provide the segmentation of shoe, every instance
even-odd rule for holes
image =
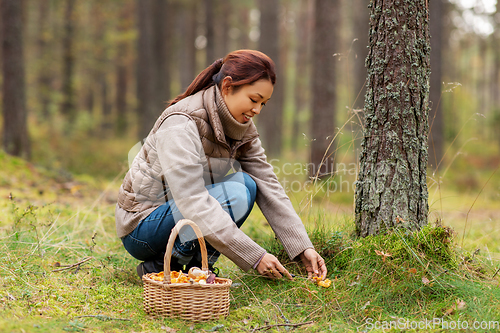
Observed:
[[[144,266],[144,262],[142,262],[136,267],[136,271],[140,279],[142,279],[142,276],[147,274],[148,273],[145,268]]]
[[[136,270],[138,275],[141,280],[143,275],[151,273],[158,273],[164,271],[164,264],[163,259],[153,259],[153,260],[141,262],[136,268]],[[179,264],[175,258],[171,258],[170,271],[176,271],[183,270],[184,265]]]

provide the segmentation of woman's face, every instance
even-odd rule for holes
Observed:
[[[228,88],[231,78],[229,77],[225,77],[222,86],[222,94],[225,102],[232,116],[240,123],[246,123],[254,116],[260,113],[261,109],[270,98],[273,92],[273,85],[269,80],[265,79],[258,80],[251,84],[247,84],[237,88],[230,86]]]

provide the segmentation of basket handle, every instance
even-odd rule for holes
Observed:
[[[171,284],[170,269],[171,255],[174,243],[182,227],[188,225],[192,227],[198,239],[200,245],[200,249],[202,257],[202,270],[204,271],[208,270],[208,266],[207,251],[205,241],[202,233],[198,226],[192,221],[187,219],[183,219],[178,222],[172,230],[168,241],[166,250],[164,258],[164,284]]]

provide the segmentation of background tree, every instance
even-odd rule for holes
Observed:
[[[299,148],[299,143],[303,136],[302,133],[307,132],[305,128],[301,128],[304,116],[307,112],[309,108],[310,92],[309,86],[310,76],[311,43],[313,19],[313,12],[314,0],[299,0],[299,12],[296,27],[296,42],[299,46],[296,49],[296,56],[294,88],[294,104],[295,110],[292,123],[292,141],[291,145],[294,150]]]
[[[496,128],[500,128],[500,63],[500,1],[497,0],[496,6],[496,10],[493,16],[494,27],[494,31],[491,37],[492,43],[494,63],[493,64],[493,78],[491,88],[493,99],[493,122]],[[500,148],[500,133],[496,130],[496,139]]]
[[[444,15],[443,0],[434,0],[429,3],[429,23],[431,50],[430,98],[429,119],[430,128],[429,133],[429,165],[436,169],[443,156],[444,135],[443,130],[443,120],[441,103],[442,75],[442,51],[443,37],[442,39]]]
[[[129,74],[127,61],[130,57],[130,48],[127,33],[131,28],[133,24],[133,15],[132,6],[128,5],[129,6],[123,6],[120,10],[120,20],[117,29],[118,39],[117,52],[115,58],[115,71],[116,75],[115,82],[116,89],[115,98],[115,104],[117,120],[116,121],[116,133],[119,137],[123,137],[127,131],[129,123],[127,118],[129,109],[127,98],[129,87]]]
[[[154,0],[136,0],[136,9],[138,16],[137,20],[139,33],[137,45],[137,52],[138,56],[137,63],[137,98],[138,102],[137,109],[138,121],[139,125],[138,136],[139,140],[146,138],[157,117],[158,110],[155,106],[155,85],[154,50],[154,43],[153,20]]]
[[[172,22],[175,16],[174,7],[171,0],[155,0],[153,12],[153,28],[152,32],[154,37],[153,55],[154,61],[153,65],[155,74],[154,79],[154,88],[156,89],[154,93],[154,104],[157,116],[163,111],[167,100],[171,99],[171,81],[170,64],[173,58],[173,52],[169,52],[169,47],[172,43],[173,37],[174,26]]]
[[[356,233],[360,236],[375,234],[402,224],[409,228],[414,229],[427,224],[428,204],[428,194],[426,181],[428,125],[428,111],[430,60],[430,53],[427,0],[409,1],[388,1],[376,0],[371,2],[370,47],[367,61],[368,73],[367,95],[365,101],[365,129],[360,160],[360,170],[356,187],[355,210]]]
[[[34,162],[48,167],[67,168],[72,171],[119,172],[119,163],[138,136],[145,136],[168,99],[181,92],[206,65],[207,46],[214,45],[216,59],[230,51],[241,48],[260,49],[259,45],[268,37],[271,46],[279,50],[277,55],[271,55],[278,65],[278,85],[271,101],[283,99],[283,114],[275,127],[264,117],[278,115],[270,103],[256,120],[268,153],[274,150],[291,162],[307,163],[311,156],[311,139],[321,140],[336,132],[332,124],[330,133],[320,136],[312,132],[312,68],[315,63],[322,72],[329,69],[320,58],[311,58],[315,0],[281,0],[267,3],[259,10],[260,0],[213,0],[214,37],[207,36],[204,0],[168,0],[74,1],[73,15],[67,16],[69,0],[25,1],[23,6],[26,88],[26,104],[29,111],[28,124],[38,124],[30,131]],[[481,168],[494,165],[499,145],[498,129],[500,124],[498,58],[498,15],[493,4],[488,6],[486,1],[469,2],[441,0],[445,8],[442,14],[442,75],[441,82],[446,82],[440,103],[443,119],[443,143],[448,150],[441,166],[447,168],[453,162],[457,167],[465,154],[474,166],[447,173],[447,177],[468,177],[466,190],[480,183],[478,176],[473,174]],[[323,43],[331,42],[333,32],[338,46],[328,53],[340,54],[331,60],[338,65],[333,89],[337,92],[335,106],[338,110],[326,120],[336,119],[336,126],[341,127],[348,118],[356,96],[366,79],[363,51],[367,51],[360,38],[368,36],[368,0],[355,0],[336,6],[334,14],[343,18],[324,35]],[[348,123],[335,145],[338,163],[356,162],[357,150],[352,143],[361,143],[358,123],[362,123],[357,116],[351,128]],[[146,28],[152,34],[149,48],[139,47],[146,36],[139,30],[138,12],[148,7],[173,5],[175,9],[153,9],[146,24],[157,28]],[[65,73],[64,51],[69,40],[73,54],[70,81]],[[125,118],[129,122],[126,130],[106,132],[105,137],[98,135],[102,125],[118,125]],[[60,112],[64,100],[73,100],[76,117],[72,121]],[[66,21],[73,25],[72,38],[68,39],[65,27]],[[361,95],[353,109],[359,110],[364,99]],[[105,152],[106,160],[96,155],[97,147]],[[267,22],[274,27],[275,32],[258,24]],[[277,140],[266,139],[282,131]],[[94,159],[108,164],[100,168]],[[431,10],[429,19],[433,21],[436,11]],[[435,119],[431,133],[436,133],[437,124]],[[153,89],[148,98],[144,98],[144,92]],[[68,125],[74,126],[70,133],[65,133]],[[322,158],[325,151],[324,147],[318,150]],[[274,10],[271,21],[265,18]],[[139,112],[120,113],[127,109]],[[171,40],[167,33],[176,33]],[[484,117],[472,117],[478,112]],[[72,88],[66,93],[69,81]]]
[[[75,21],[74,14],[75,0],[65,0],[64,27],[64,36],[62,41],[63,51],[63,61],[62,94],[63,101],[61,107],[61,113],[67,117],[68,122],[66,125],[67,132],[69,131],[76,117],[75,96],[74,78],[75,56],[74,44],[75,38]]]
[[[205,65],[208,66],[217,59],[216,51],[215,34],[215,26],[217,22],[214,18],[215,11],[214,7],[216,0],[204,0],[204,4],[205,6],[204,10],[205,14],[205,28],[206,30],[205,35],[207,43],[206,44],[206,58]]]
[[[27,128],[27,117],[25,87],[25,75],[23,43],[23,31],[22,10],[24,1],[14,0],[2,0],[0,4],[2,27],[2,61],[3,83],[2,93],[3,127],[3,148],[7,153],[29,159],[31,154],[30,145]]]
[[[179,24],[178,43],[175,45],[180,45],[178,55],[180,67],[180,81],[181,85],[180,89],[183,93],[196,76],[195,72],[196,66],[196,50],[195,45],[197,21],[196,20],[196,4],[192,1],[187,1],[180,5],[176,5],[180,13],[181,22],[180,20]]]
[[[39,7],[38,26],[37,47],[38,69],[39,75],[37,85],[37,93],[41,106],[41,112],[38,116],[40,119],[49,120],[51,116],[49,109],[51,98],[51,92],[53,80],[53,74],[50,66],[52,57],[51,50],[51,43],[53,38],[50,31],[50,1],[41,1],[38,3]]]
[[[335,130],[335,119],[337,103],[336,84],[336,75],[334,54],[338,49],[338,43],[339,36],[337,32],[340,22],[339,1],[335,0],[315,0],[315,24],[314,28],[312,60],[313,65],[311,78],[312,92],[311,135],[313,139],[311,143],[311,164],[313,167],[309,171],[311,176],[322,176],[334,173],[334,144],[332,144]]]
[[[285,73],[281,66],[280,49],[279,22],[279,0],[260,0],[259,4],[260,14],[260,27],[259,50],[269,56],[275,62],[276,68],[277,80],[271,100],[266,105],[257,119],[264,146],[268,155],[273,156],[279,156],[282,148],[283,120],[283,108]]]

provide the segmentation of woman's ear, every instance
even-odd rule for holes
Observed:
[[[221,88],[221,92],[224,94],[229,94],[230,90],[231,92],[232,87],[231,82],[232,84],[232,78],[229,76],[225,76],[222,82]]]

